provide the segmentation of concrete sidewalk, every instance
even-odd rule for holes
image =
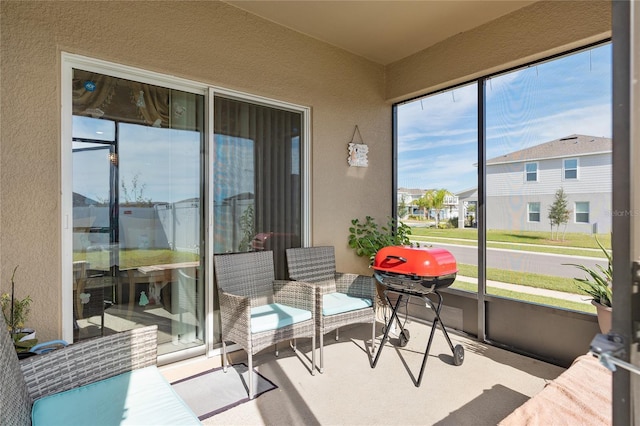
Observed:
[[[497,288],[509,290],[528,294],[537,295],[586,304],[589,305],[591,300],[588,295],[573,294],[559,291],[544,289],[533,287],[487,280],[487,288]],[[472,277],[467,277],[458,275],[455,279],[465,282],[477,284],[477,279]]]

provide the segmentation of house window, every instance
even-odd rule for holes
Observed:
[[[575,210],[575,223],[589,223],[589,202],[576,202],[574,212]]]
[[[525,178],[526,182],[535,182],[539,179],[537,179],[538,164],[536,163],[526,163],[525,166]]]
[[[578,175],[578,159],[565,159],[563,162],[563,167],[564,173],[563,175],[565,180],[577,179]]]
[[[540,222],[540,203],[538,202],[531,202],[529,203],[528,204],[528,221],[531,222]]]

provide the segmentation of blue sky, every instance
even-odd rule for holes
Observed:
[[[131,194],[133,181],[136,177],[144,199],[149,199],[155,202],[173,202],[199,197],[200,181],[200,132],[161,128],[130,124],[121,124],[119,132],[119,164],[120,182],[124,182]],[[241,193],[254,192],[254,142],[248,139],[215,135],[214,200],[219,203],[226,198]],[[78,193],[97,201],[109,200],[109,144],[93,144],[74,142],[74,192]],[[115,127],[113,121],[74,116],[74,137],[91,139],[97,137],[109,142],[115,139]],[[292,174],[299,174],[299,136],[292,139]],[[121,190],[121,202],[126,201]]]
[[[487,132],[487,159],[574,134],[611,137],[612,80],[611,73],[611,45],[607,44],[571,55],[491,78],[486,82]],[[403,104],[398,107],[398,186],[423,189],[444,188],[454,193],[477,186],[477,108],[477,84],[468,85]]]
[[[137,176],[139,186],[144,185],[142,197],[153,201],[172,202],[199,197],[200,167],[200,132],[159,128],[129,124],[120,125],[119,164],[120,182],[124,181],[131,193],[133,179]],[[74,191],[98,201],[108,200],[109,182],[109,174],[108,149],[98,151],[78,152],[74,156]],[[96,129],[93,125],[100,124],[105,140],[114,139],[113,122],[93,119],[78,120],[74,116],[74,137],[95,137]],[[74,149],[90,146],[74,142]]]

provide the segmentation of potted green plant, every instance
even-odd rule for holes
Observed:
[[[31,299],[28,295],[22,299],[15,299],[15,283],[14,279],[18,266],[16,266],[13,271],[11,278],[11,294],[3,293],[0,297],[0,305],[5,322],[14,342],[15,349],[19,356],[27,353],[38,342],[35,338],[35,330],[24,327],[27,320],[30,310]]]
[[[411,235],[411,228],[407,225],[393,218],[388,218],[386,225],[378,225],[373,217],[367,215],[363,223],[357,218],[352,220],[349,230],[349,246],[355,250],[358,256],[369,258],[369,264],[372,265],[377,251],[386,246],[401,245],[410,245],[409,235]]]
[[[411,228],[407,225],[389,216],[386,225],[378,225],[373,217],[367,215],[363,223],[357,218],[352,220],[349,230],[349,237],[348,242],[350,247],[353,248],[358,256],[368,258],[370,267],[374,262],[376,253],[382,248],[387,246],[402,245],[411,245],[409,238],[411,234]],[[376,282],[376,287],[380,303],[384,306],[383,290],[378,282]]]
[[[586,273],[586,278],[574,278],[578,283],[578,288],[583,292],[591,297],[591,302],[596,308],[598,318],[598,322],[602,333],[607,334],[611,328],[612,294],[613,286],[612,288],[613,272],[612,255],[600,242],[596,237],[596,242],[607,258],[608,263],[606,268],[597,264],[595,268],[589,268],[583,265],[577,264],[565,264],[576,267]]]

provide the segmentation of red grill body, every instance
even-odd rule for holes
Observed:
[[[421,295],[429,293],[436,289],[449,286],[454,282],[458,271],[455,257],[448,251],[441,248],[419,248],[404,246],[391,246],[380,249],[377,253],[372,267],[376,272],[376,277],[381,284],[396,291]]]

